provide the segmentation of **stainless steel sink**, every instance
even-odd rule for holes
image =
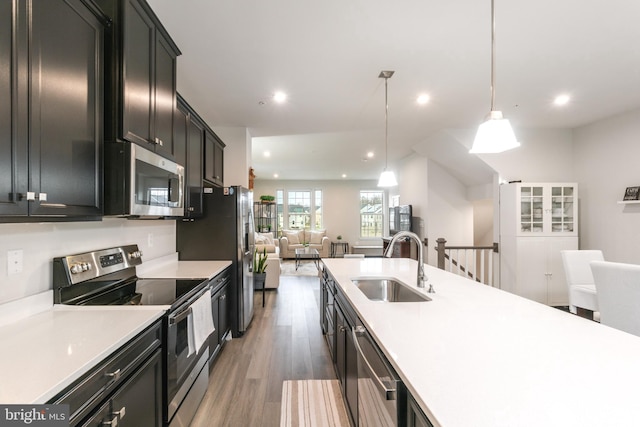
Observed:
[[[386,277],[364,277],[351,279],[353,282],[367,298],[374,301],[397,302],[421,302],[432,301],[429,297],[412,289],[407,285],[392,278]]]

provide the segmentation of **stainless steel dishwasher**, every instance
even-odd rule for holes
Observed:
[[[363,326],[356,326],[352,332],[358,356],[358,427],[370,426],[381,427],[398,426],[398,403],[400,380],[395,372],[379,349],[371,336]]]

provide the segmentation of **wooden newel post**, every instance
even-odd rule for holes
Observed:
[[[445,248],[446,240],[443,238],[439,238],[436,240],[437,246],[436,248],[437,252],[437,267],[440,269],[445,269]]]

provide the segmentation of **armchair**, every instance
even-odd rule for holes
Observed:
[[[598,311],[598,303],[595,283],[589,263],[592,261],[604,261],[603,253],[599,250],[562,250],[561,254],[566,277],[566,282],[568,287],[569,303],[570,312],[585,317],[593,319],[593,312]]]

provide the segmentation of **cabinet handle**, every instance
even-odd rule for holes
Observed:
[[[47,200],[47,193],[40,193],[36,194],[35,192],[28,192],[26,193],[20,193],[19,195],[20,199],[25,199],[28,201],[34,201],[38,200],[42,202],[48,201]]]
[[[160,139],[156,137],[154,140],[155,144],[162,146],[163,146],[163,141]]]
[[[105,373],[105,376],[113,379],[114,381],[119,379],[121,376],[121,370],[119,367],[117,370],[113,372],[109,372]]]
[[[341,326],[338,328],[340,332],[344,332],[348,329],[346,327],[342,326]]]
[[[116,411],[111,414],[113,415],[119,419],[123,419],[126,414],[126,407],[123,406],[119,411]]]
[[[106,426],[115,427],[118,425],[118,416],[114,416],[110,421],[104,421],[102,422],[102,426]]]

